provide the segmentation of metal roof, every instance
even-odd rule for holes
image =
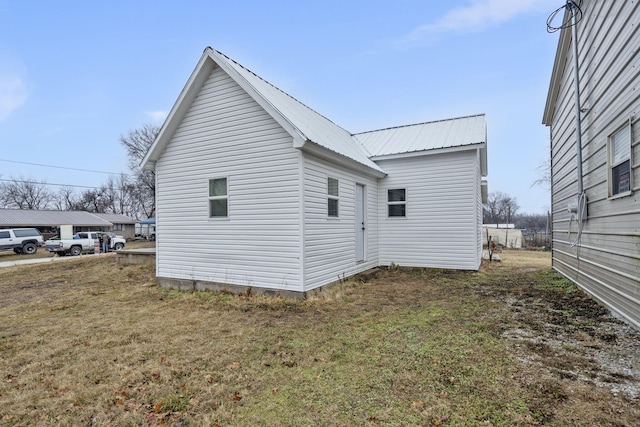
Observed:
[[[355,134],[349,132],[268,82],[219,51],[207,47],[190,77],[171,110],[156,139],[141,162],[142,167],[153,171],[156,162],[161,156],[181,121],[204,83],[216,65],[224,71],[238,84],[282,126],[292,135],[295,147],[341,162],[345,159],[363,166],[374,176],[381,177],[387,173],[374,162],[376,156],[409,153],[475,144],[486,144],[486,128],[484,115],[479,115],[399,127]],[[482,146],[483,158],[486,158],[486,146]]]
[[[136,222],[125,216],[121,215],[110,216],[110,214],[93,214],[88,212],[82,211],[27,210],[13,209],[0,209],[0,226],[9,227],[36,226],[56,226],[65,225],[107,227],[112,226],[114,223],[101,216],[111,217],[113,219],[119,218],[126,219],[126,221],[114,221],[117,223],[134,223]]]
[[[91,213],[91,215],[94,215],[109,222],[113,224],[135,224],[137,221],[131,218],[121,214],[105,213]]]
[[[228,64],[300,133],[302,137],[325,148],[380,172],[383,172],[378,165],[371,161],[361,145],[353,138],[351,133],[336,124],[330,120],[247,69],[232,59],[220,52],[212,50],[212,54],[218,59],[222,59]]]
[[[372,157],[384,156],[405,153],[410,153],[486,143],[486,118],[484,114],[469,116],[397,127],[355,134],[354,137],[362,144]]]

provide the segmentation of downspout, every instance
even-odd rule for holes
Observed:
[[[575,115],[576,149],[577,171],[577,191],[578,195],[575,202],[569,205],[569,211],[575,215],[579,229],[577,242],[579,242],[581,232],[582,224],[587,218],[587,201],[583,183],[582,154],[581,106],[579,82],[579,71],[577,29],[577,23],[578,7],[573,0],[567,0],[566,8],[572,13],[572,22],[571,26],[572,30],[573,66],[574,89],[575,107],[574,105]]]

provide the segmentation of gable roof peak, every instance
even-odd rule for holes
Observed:
[[[241,68],[248,73],[254,77],[252,78],[258,79],[265,84],[268,85],[283,95],[287,97],[292,101],[309,110],[313,113],[321,117],[335,126],[341,129],[345,132],[351,134],[350,132],[327,117],[316,110],[310,107],[293,96],[269,82],[259,75],[241,64],[232,58],[220,51],[212,48],[208,47],[211,51],[216,53],[232,63],[237,67]]]

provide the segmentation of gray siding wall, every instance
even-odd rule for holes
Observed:
[[[584,188],[588,198],[588,219],[584,224],[579,244],[571,246],[577,239],[577,224],[573,222],[570,229],[570,215],[566,207],[577,197],[577,183],[572,50],[569,51],[551,124],[552,165],[553,263],[553,267],[610,307],[615,312],[640,328],[640,200],[638,196],[640,180],[640,142],[637,129],[640,110],[640,57],[637,50],[640,45],[640,1],[599,2],[591,0],[583,2],[584,19],[578,24],[579,64],[581,107],[588,109],[582,116],[582,131]],[[610,135],[632,118],[632,193],[629,197],[609,198],[609,169],[607,157],[607,142]]]
[[[304,228],[305,290],[310,290],[337,281],[342,277],[346,277],[379,265],[378,260],[377,187],[377,180],[358,175],[354,172],[305,154],[304,175],[304,196],[305,200],[304,219]],[[356,263],[356,243],[355,202],[356,184],[363,184],[365,191],[365,220],[366,224],[365,239],[365,261]],[[327,177],[339,179],[339,216],[330,218],[327,214]]]
[[[157,276],[166,278],[194,280],[249,286],[301,291],[299,200],[298,182],[301,153],[292,147],[292,138],[226,74],[216,67],[203,86],[156,166],[157,180]],[[208,218],[208,179],[227,177],[228,193],[228,218]]]
[[[475,270],[479,268],[482,247],[481,230],[480,176],[478,154],[476,150],[376,161],[389,175],[379,183],[379,243],[380,265],[389,265],[393,263],[404,266],[462,269]],[[406,217],[388,217],[387,200],[387,190],[406,188]]]

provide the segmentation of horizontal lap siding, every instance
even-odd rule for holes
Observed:
[[[375,179],[361,177],[351,171],[334,165],[309,155],[305,155],[305,190],[304,195],[305,201],[304,222],[305,238],[305,291],[331,283],[378,265],[377,228],[377,184]],[[365,219],[367,225],[365,235],[365,262],[356,263],[355,199],[356,183],[365,184]],[[327,214],[327,177],[336,178],[339,182],[339,218],[329,218]]]
[[[300,254],[298,208],[299,151],[292,148],[292,139],[256,102],[222,71],[216,67],[202,88],[157,164],[157,213],[158,251],[157,274],[161,277],[300,291]],[[229,218],[208,218],[208,179],[227,177]]]
[[[481,242],[478,209],[480,182],[477,151],[469,151],[381,161],[377,163],[389,174],[379,184],[380,264],[385,265],[396,264],[406,266],[463,269],[475,269],[479,267]],[[405,218],[387,216],[387,190],[405,188],[407,197],[407,214]]]
[[[640,62],[636,50],[640,43],[640,2],[590,2],[584,6],[585,13],[578,31],[581,106],[586,109],[582,116],[582,131],[584,188],[588,198],[588,216],[578,242],[578,225],[571,218],[566,206],[577,198],[577,174],[573,88],[573,61],[570,49],[552,122],[552,200],[553,222],[553,267],[572,280],[636,326],[640,328],[640,199],[638,195],[640,180],[640,141],[637,120],[634,116],[632,156],[633,194],[620,198],[609,198],[609,166],[607,162],[607,141],[609,136],[640,111]]]

